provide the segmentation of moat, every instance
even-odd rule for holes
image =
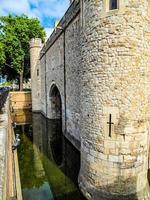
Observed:
[[[32,113],[32,123],[17,125],[15,129],[15,134],[19,134],[21,139],[21,143],[18,149],[18,157],[19,163],[22,192],[23,200],[85,200],[78,187],[78,175],[80,168],[80,152],[64,137],[62,133],[61,120],[50,120],[45,118],[42,114],[36,113]],[[149,199],[149,186],[147,186],[145,190],[137,196],[137,200]],[[148,170],[148,178],[150,182],[150,174]]]
[[[19,146],[18,153],[20,173],[23,200],[84,200],[84,198],[81,194],[77,185],[77,180],[80,167],[80,154],[78,150],[74,148],[72,144],[68,140],[63,137],[62,132],[61,124],[60,120],[50,120],[46,119],[43,115],[35,113],[37,114],[32,114],[32,124],[18,125],[15,129],[15,133],[20,135],[21,141],[21,145]]]

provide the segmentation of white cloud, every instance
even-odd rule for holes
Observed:
[[[16,1],[10,0],[1,0],[0,5],[0,14],[1,16],[4,12],[5,14],[12,13],[19,14],[26,13],[30,12],[30,7],[28,1],[29,0],[18,0],[20,1],[14,0]]]
[[[14,14],[18,15],[25,14],[30,17],[37,18],[40,20],[42,25],[45,26],[46,38],[47,40],[53,31],[54,21],[54,19],[60,20],[60,19],[63,15],[67,9],[67,8],[69,5],[69,0],[0,0],[0,16],[2,16],[10,14]]]
[[[39,1],[40,10],[43,14],[47,16],[59,18],[62,17],[62,16],[66,10],[66,8],[67,8],[69,4],[69,0],[62,0],[64,1],[56,0],[42,0],[44,1]]]
[[[48,39],[51,34],[52,33],[54,29],[52,28],[47,28],[49,27],[45,28],[46,35],[46,39]]]
[[[43,19],[47,17],[60,19],[66,10],[69,4],[69,0],[29,0],[0,0],[0,15],[6,15],[10,13],[19,15],[24,13],[30,17],[34,17],[39,18],[42,23],[42,21]]]

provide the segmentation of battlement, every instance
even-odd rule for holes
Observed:
[[[42,45],[42,42],[40,38],[32,38],[30,41],[30,48],[40,47],[41,49]]]

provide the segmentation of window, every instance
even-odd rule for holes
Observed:
[[[103,17],[115,15],[117,12],[117,14],[122,13],[126,12],[125,11],[126,5],[126,0],[103,0],[103,9],[101,13],[101,14],[102,19]]]
[[[39,69],[37,69],[37,76],[39,76]]]
[[[109,9],[112,10],[118,9],[118,0],[110,0],[109,3]]]

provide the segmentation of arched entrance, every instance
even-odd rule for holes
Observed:
[[[50,94],[50,110],[49,110],[51,118],[49,122],[48,132],[49,136],[50,146],[53,159],[57,165],[61,165],[63,158],[63,142],[62,125],[62,103],[60,93],[56,85],[54,85],[51,87]]]
[[[51,110],[50,108],[51,112],[51,118],[54,119],[61,119],[62,117],[62,106],[60,93],[56,85],[54,85],[51,87],[50,94],[50,104]]]

